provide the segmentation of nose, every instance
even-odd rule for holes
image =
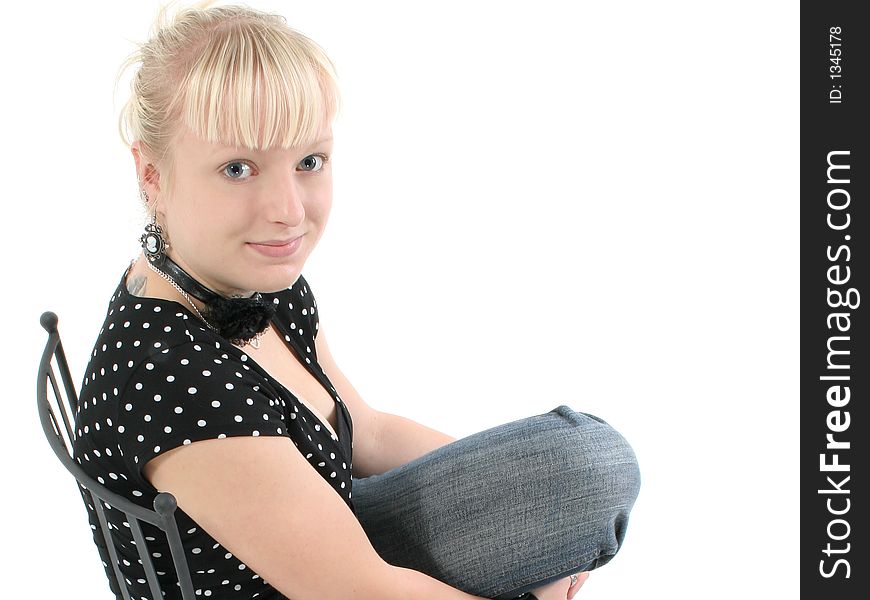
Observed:
[[[269,221],[282,223],[292,227],[299,225],[305,218],[305,188],[295,180],[292,174],[287,174],[280,177],[270,186],[264,190],[263,205],[263,212]]]

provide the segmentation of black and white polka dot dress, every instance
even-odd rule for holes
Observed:
[[[107,315],[84,376],[75,423],[74,459],[87,473],[113,491],[151,510],[157,491],[143,476],[141,469],[151,459],[171,449],[200,440],[238,436],[288,436],[313,467],[332,486],[352,511],[352,417],[317,362],[314,339],[319,325],[314,297],[302,275],[289,289],[263,296],[278,305],[272,324],[301,363],[328,391],[337,404],[337,439],[310,410],[244,352],[210,330],[182,304],[167,300],[133,296],[126,291],[126,271],[108,305]],[[196,594],[215,599],[259,598],[272,600],[286,598],[218,543],[179,507],[176,515]],[[152,600],[130,529],[120,511],[106,510],[112,535],[120,542],[121,564],[132,598]],[[174,571],[163,533],[143,522],[143,533],[150,539],[155,569],[173,583]],[[112,570],[104,541],[94,532],[94,538],[108,573]],[[175,583],[162,586],[168,599],[181,592]],[[92,530],[99,521],[93,508],[86,499]],[[122,593],[111,585],[118,599]]]

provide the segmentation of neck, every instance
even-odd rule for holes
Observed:
[[[203,283],[203,279],[197,277],[183,260],[170,257],[168,253],[159,264],[154,263],[160,270],[172,277],[188,294],[204,303],[214,302],[220,299],[253,299],[258,293],[235,290],[227,292],[207,283]]]
[[[194,308],[194,312],[211,330],[235,344],[243,344],[256,339],[252,344],[257,348],[260,335],[267,328],[276,308],[273,302],[269,302],[256,292],[249,298],[227,298],[208,288],[194,278],[165,254],[160,261],[152,262],[146,258],[147,267],[174,289]]]

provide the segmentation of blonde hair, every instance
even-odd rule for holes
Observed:
[[[215,0],[207,0],[181,10],[170,19],[169,14],[171,3],[160,8],[148,41],[140,45],[122,64],[118,78],[131,66],[139,65],[131,82],[131,95],[120,112],[119,131],[128,148],[137,139],[160,170],[161,194],[169,193],[172,176],[172,142],[184,126],[206,141],[257,150],[277,146],[285,149],[314,143],[323,127],[331,122],[341,108],[335,67],[321,47],[300,32],[288,26],[284,17],[237,5],[213,6]]]

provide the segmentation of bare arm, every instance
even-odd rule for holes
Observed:
[[[223,439],[209,439],[172,449],[145,464],[144,474],[158,490],[169,490],[176,496],[179,506],[221,544],[284,595],[299,600],[339,600],[350,597],[366,600],[471,600],[478,597],[463,592],[424,574],[388,564],[376,553],[360,524],[342,499],[305,459],[289,438],[280,436],[236,436]]]
[[[358,478],[379,474],[413,460],[456,439],[446,434],[401,416],[376,410],[368,405],[337,365],[327,342],[322,320],[320,320],[318,333],[315,340],[318,362],[333,384],[351,413],[354,426],[354,442],[353,475]]]
[[[462,600],[484,599],[485,598],[466,593],[450,586],[424,573],[403,567],[393,567],[403,581],[401,585],[403,591],[401,598],[408,600],[416,600],[422,598],[438,598]]]
[[[456,440],[456,438],[402,416],[383,412],[379,412],[377,420],[377,436],[378,442],[376,459],[369,464],[378,474],[414,460],[425,454]]]

